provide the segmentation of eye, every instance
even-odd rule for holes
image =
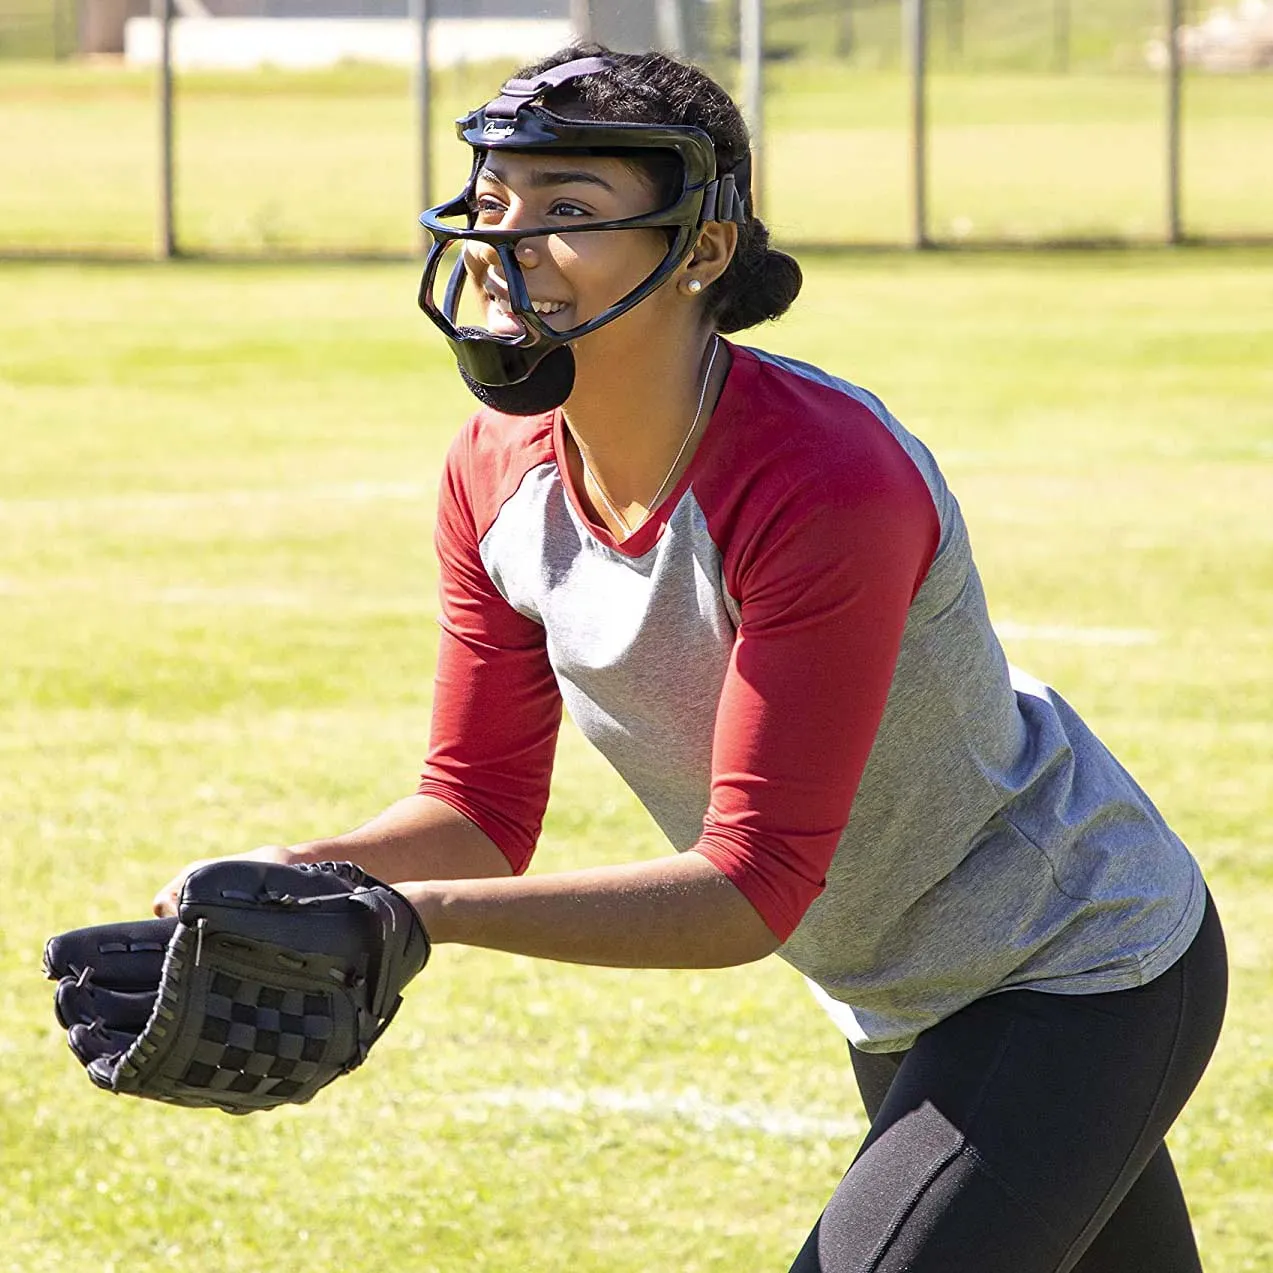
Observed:
[[[485,223],[498,222],[502,218],[507,207],[502,200],[488,193],[474,195],[470,201],[470,206],[475,217],[480,221]]]
[[[567,218],[586,218],[596,215],[589,210],[569,201],[559,200],[552,204],[549,210],[549,216],[559,216]]]

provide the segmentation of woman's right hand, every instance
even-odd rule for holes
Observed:
[[[190,863],[161,888],[154,898],[152,908],[157,917],[175,917],[182,888],[188,875],[195,870],[216,861],[231,860],[248,860],[289,864],[294,860],[291,851],[284,846],[266,845],[244,853],[226,855],[220,858],[201,859]]]

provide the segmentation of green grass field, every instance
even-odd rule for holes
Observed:
[[[0,1227],[4,1273],[53,1273],[69,1267],[136,1273],[189,1264],[223,1273],[345,1273],[358,1267],[421,1273],[784,1269],[850,1158],[863,1124],[843,1046],[792,972],[778,961],[712,974],[586,970],[451,948],[439,954],[367,1066],[305,1108],[244,1120],[113,1099],[89,1087],[57,1032],[38,962],[44,938],[65,927],[137,915],[174,867],[196,856],[345,829],[410,788],[426,742],[433,638],[432,496],[445,444],[471,404],[415,306],[413,266],[33,265],[0,266],[0,870],[9,887],[0,939]],[[1173,1137],[1210,1271],[1232,1273],[1273,1269],[1273,1035],[1273,531],[1273,254],[1204,251],[914,258],[809,256],[807,289],[790,318],[756,339],[871,385],[936,450],[960,496],[1011,657],[1058,686],[1130,764],[1204,863],[1228,926],[1234,967],[1231,1012],[1216,1060]],[[593,752],[566,730],[538,870],[663,852],[657,832]]]
[[[401,254],[413,249],[419,185],[410,85],[405,73],[354,65],[326,73],[181,74],[176,91],[177,238],[189,252],[261,253],[358,251]],[[930,82],[930,232],[944,241],[1020,240],[1079,236],[1161,240],[1166,229],[1164,88],[1160,77],[1132,69],[1095,69],[1085,63],[1072,73],[935,71]],[[113,66],[0,62],[0,251],[104,251],[147,255],[156,241],[159,134],[154,75]],[[805,57],[769,67],[764,169],[768,219],[779,237],[792,242],[900,243],[911,236],[908,81],[898,72]],[[1273,76],[1190,76],[1186,85],[1183,137],[1183,210],[1187,232],[1222,236],[1273,235],[1268,174],[1273,168]],[[468,162],[448,122],[488,96],[508,68],[481,66],[439,75],[435,88],[434,193],[438,200],[458,190]]]

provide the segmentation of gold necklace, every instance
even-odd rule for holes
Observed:
[[[626,539],[640,529],[653,513],[678,466],[691,439],[695,434],[700,420],[713,367],[720,345],[719,336],[714,336],[713,347],[701,387],[696,410],[690,426],[671,465],[653,496],[647,504],[645,514],[636,524],[631,526],[611,501],[599,480],[589,467],[581,447],[580,460],[585,483],[589,478],[606,509],[624,530]]]

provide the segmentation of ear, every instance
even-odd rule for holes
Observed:
[[[712,222],[703,224],[691,255],[678,267],[677,288],[699,293],[723,274],[736,250],[738,238],[738,227],[734,222]],[[691,289],[689,285],[692,279],[700,285]]]

